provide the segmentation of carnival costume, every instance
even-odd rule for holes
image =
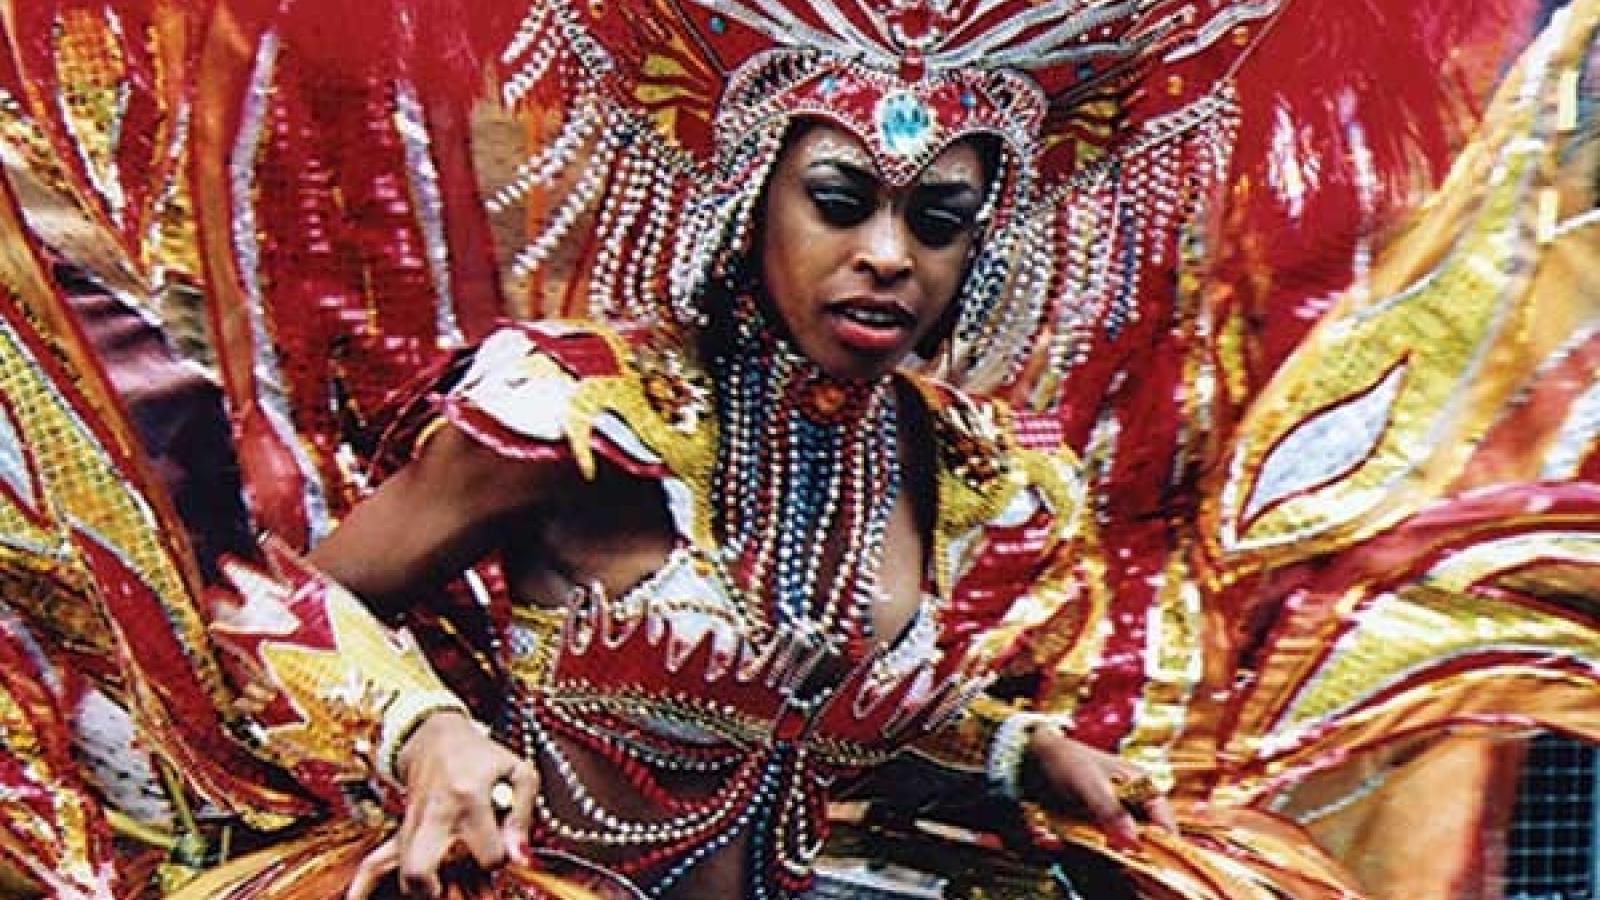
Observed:
[[[537,837],[562,877],[512,867],[491,888],[506,895],[631,892],[616,871],[665,888],[733,833],[755,834],[752,896],[801,888],[823,829],[823,782],[882,761],[909,743],[943,770],[983,772],[1012,794],[1027,730],[1045,723],[1141,762],[1174,794],[1186,832],[1130,851],[1037,809],[1024,820],[1046,851],[1065,838],[1119,861],[1153,897],[1353,896],[1359,888],[1271,805],[1296,780],[1390,739],[1454,725],[1545,725],[1598,738],[1596,681],[1593,312],[1570,300],[1594,258],[1587,110],[1595,3],[1574,3],[1530,49],[1426,219],[1376,258],[1275,233],[1284,222],[1370,233],[1393,200],[1396,172],[1447,147],[1438,91],[1377,72],[1497,59],[1487,5],[1404,3],[1386,43],[1351,36],[1374,12],[1355,2],[689,3],[398,4],[344,19],[324,5],[149,2],[5,5],[4,331],[0,365],[0,532],[4,580],[0,853],[21,879],[57,897],[97,897],[179,889],[191,896],[330,896],[402,800],[384,771],[420,717],[464,702],[575,797],[554,735],[599,749],[646,795],[674,765],[717,773],[727,791],[660,824],[543,811]],[[252,522],[303,547],[428,433],[399,423],[381,445],[372,435],[385,397],[444,347],[483,342],[397,423],[448,420],[503,454],[606,463],[663,484],[679,543],[657,577],[616,598],[577,587],[561,620],[509,604],[491,572],[408,623],[432,659],[376,623],[354,599],[276,549],[266,570],[228,563],[235,591],[201,602],[201,570],[125,405],[109,345],[84,334],[61,261],[174,321],[203,294],[208,336],[193,348],[221,374]],[[828,119],[863,140],[883,177],[899,185],[956,139],[992,134],[1002,158],[941,374],[1028,412],[905,374],[867,387],[814,378],[742,297],[754,208],[788,127],[800,115]],[[876,546],[896,484],[897,385],[906,385],[935,423],[939,495],[928,598],[908,632],[867,653]],[[696,352],[716,293],[756,368]],[[827,580],[805,562],[817,529],[834,525],[857,555]],[[576,313],[635,323],[619,329],[546,323],[492,331],[501,314]],[[749,477],[769,503],[732,508],[718,495]],[[819,693],[807,676],[837,656],[846,674]],[[1319,39],[1349,55],[1324,68],[1302,57]],[[632,868],[596,845],[638,851]],[[479,102],[486,68],[500,96]]]

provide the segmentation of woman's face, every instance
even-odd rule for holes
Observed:
[[[985,191],[983,164],[976,147],[963,141],[944,150],[907,186],[896,188],[883,181],[863,144],[848,132],[819,122],[788,142],[777,162],[767,192],[760,256],[763,283],[792,340],[808,358],[836,377],[872,378],[890,371],[935,327],[954,299],[963,277]]]

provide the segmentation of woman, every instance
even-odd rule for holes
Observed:
[[[499,558],[515,607],[501,643],[512,695],[489,740],[437,683],[384,681],[390,661],[340,675],[376,686],[378,727],[345,748],[373,747],[378,771],[406,789],[403,825],[361,865],[350,894],[364,897],[392,870],[408,890],[438,893],[440,866],[458,843],[485,869],[531,853],[594,864],[659,897],[785,896],[805,888],[823,835],[830,785],[940,731],[925,753],[959,769],[986,771],[1000,792],[1015,797],[1034,768],[1049,794],[1082,802],[1119,841],[1136,839],[1132,808],[1170,825],[1168,810],[1136,767],[1067,739],[1054,718],[1016,713],[1003,698],[968,716],[961,711],[997,675],[1024,694],[1039,663],[1070,643],[1097,586],[1077,568],[1085,518],[1074,495],[1075,465],[1049,428],[896,368],[915,350],[930,358],[956,334],[965,357],[1007,359],[1006,340],[1033,333],[1010,291],[1039,277],[1024,251],[1041,215],[1042,131],[1051,109],[1046,92],[1013,65],[1022,48],[1058,47],[1065,61],[1092,35],[1106,54],[1135,52],[1137,19],[1078,19],[1070,2],[1029,13],[1048,33],[1018,32],[999,14],[964,23],[932,5],[926,19],[873,3],[861,9],[888,17],[871,54],[773,31],[757,7],[678,6],[656,25],[698,29],[713,50],[737,61],[715,101],[711,163],[670,226],[631,162],[605,182],[621,196],[596,218],[601,245],[577,290],[623,308],[635,235],[640,259],[661,258],[667,278],[645,284],[667,303],[653,328],[545,323],[494,333],[439,400],[437,416],[401,454],[415,456],[314,549],[310,562],[386,614],[427,606],[448,578],[487,555]],[[216,633],[250,692],[268,699],[291,679],[258,638],[266,626],[224,616]],[[627,7],[553,5],[534,11],[630,60]],[[597,92],[573,104],[573,118],[646,89],[618,90],[597,48],[575,39],[575,65]],[[618,114],[593,152],[654,147],[641,121]],[[537,57],[541,42],[520,32],[500,58]],[[338,605],[334,587],[313,587],[294,596]],[[646,54],[687,45],[649,33]],[[760,53],[733,47],[755,36],[765,36]],[[646,55],[644,73],[669,66]]]
[[[712,327],[688,348],[677,334],[636,330],[617,335],[597,325],[524,326],[496,334],[444,402],[442,425],[428,432],[414,460],[360,506],[310,557],[323,572],[385,611],[419,601],[451,574],[498,549],[528,650],[513,663],[524,753],[488,739],[462,711],[445,708],[398,727],[410,733],[393,761],[408,798],[401,831],[364,861],[349,894],[365,898],[394,869],[408,890],[439,895],[439,868],[458,842],[484,868],[529,855],[528,842],[618,869],[657,897],[778,896],[802,886],[820,835],[828,782],[887,757],[928,724],[935,706],[954,703],[982,685],[955,636],[933,548],[957,535],[939,483],[965,465],[1015,473],[1002,488],[1060,534],[1074,511],[1062,485],[1024,475],[1066,463],[1013,447],[998,427],[978,453],[956,443],[979,436],[965,420],[1006,415],[897,368],[912,350],[944,338],[977,241],[996,172],[994,139],[966,138],[949,145],[903,184],[887,180],[853,131],[822,118],[799,118],[791,125],[761,200],[742,278],[710,289]],[[1027,746],[1053,792],[1080,799],[1121,840],[1136,841],[1135,826],[1111,779],[1137,780],[1135,768],[1040,727]],[[852,717],[882,730],[875,740],[839,727],[832,695],[936,676],[943,695]],[[602,664],[638,669],[614,679],[558,657],[576,653],[577,631],[639,629]],[[796,654],[776,688],[750,696],[729,671],[772,652]],[[1053,536],[1035,564],[1046,582],[1065,543]],[[701,696],[674,695],[679,666],[702,684]],[[513,789],[501,822],[493,804],[502,781]],[[530,672],[538,654],[554,654],[553,672]],[[1171,822],[1163,800],[1144,798],[1153,817]],[[707,711],[732,705],[731,722]]]

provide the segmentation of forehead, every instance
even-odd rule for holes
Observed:
[[[786,158],[801,169],[816,164],[833,163],[857,168],[883,181],[887,180],[862,140],[852,132],[830,122],[810,120],[783,150]],[[967,181],[978,187],[982,187],[983,169],[981,157],[973,141],[961,140],[949,145],[912,178],[916,182],[936,182]]]

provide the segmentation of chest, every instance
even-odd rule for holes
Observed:
[[[674,551],[691,543],[672,507],[671,489],[658,480],[634,477],[604,465],[595,478],[580,490],[564,494],[507,529],[503,558],[512,593],[521,602],[548,607],[563,606],[574,590],[596,587],[607,597],[620,598],[659,575]],[[890,510],[880,539],[879,562],[872,578],[869,629],[875,643],[884,643],[903,633],[916,614],[928,585],[929,543],[925,523],[930,515],[932,484],[918,483],[913,490],[901,490]],[[840,567],[857,562],[861,548],[847,546],[849,535],[844,529],[832,529],[819,536],[815,558],[799,561],[818,569],[818,582],[837,580]],[[770,600],[759,589],[739,591],[736,584],[730,593],[764,603]],[[744,610],[751,622],[759,622],[766,610]],[[726,569],[704,573],[711,577],[730,577]],[[748,499],[735,494],[727,497],[727,502],[743,502]]]

